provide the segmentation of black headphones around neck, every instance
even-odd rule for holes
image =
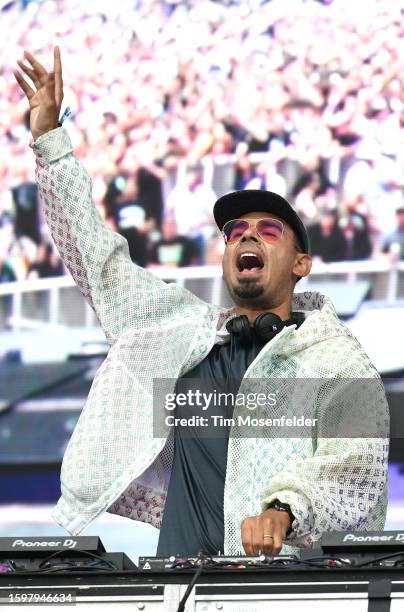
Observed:
[[[243,345],[251,345],[254,340],[254,336],[267,342],[273,338],[287,325],[296,324],[298,328],[305,319],[304,313],[293,313],[290,319],[284,321],[276,314],[269,312],[258,315],[252,327],[246,315],[241,315],[232,319],[226,324],[226,328],[229,333],[239,338]]]

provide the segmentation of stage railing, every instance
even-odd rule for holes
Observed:
[[[60,324],[60,313],[63,306],[63,290],[76,287],[70,275],[55,278],[36,279],[0,284],[0,308],[3,313],[1,327],[16,329],[29,328],[33,329],[39,326]],[[303,291],[314,282],[326,282],[331,279],[346,283],[347,290],[361,278],[365,277],[369,280],[374,291],[373,297],[392,303],[403,293],[400,287],[400,277],[404,271],[404,261],[393,263],[383,260],[361,260],[361,261],[326,263],[314,261],[309,279],[302,279],[297,287],[297,291]],[[176,282],[185,287],[192,283],[191,291],[211,303],[227,306],[228,299],[222,278],[222,266],[204,266],[177,268],[157,267],[150,270],[163,280]],[[36,318],[23,313],[23,299],[30,294],[44,294],[46,298],[42,317]],[[91,308],[86,304],[79,321],[80,326],[91,327],[98,325]]]

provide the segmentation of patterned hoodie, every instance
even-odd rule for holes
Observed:
[[[74,157],[70,138],[63,127],[45,134],[31,144],[37,159],[36,174],[40,197],[55,244],[81,292],[93,308],[109,342],[109,353],[96,375],[87,400],[64,455],[61,473],[61,496],[52,517],[70,533],[78,535],[105,510],[160,528],[173,457],[173,434],[167,426],[163,437],[153,436],[154,412],[164,408],[153,404],[153,379],[167,379],[168,389],[174,391],[176,379],[201,363],[216,342],[224,342],[224,325],[236,312],[208,304],[175,283],[166,283],[131,262],[126,241],[107,227],[92,202],[92,183],[82,164]],[[224,553],[231,555],[242,553],[240,524],[245,517],[260,514],[274,498],[289,504],[296,519],[281,552],[289,554],[318,540],[325,530],[378,530],[384,527],[387,501],[388,409],[381,379],[357,340],[340,321],[329,298],[318,293],[294,294],[292,309],[306,313],[303,325],[285,327],[275,338],[266,344],[246,372],[238,392],[256,390],[256,381],[278,380],[283,390],[277,401],[277,414],[289,413],[297,396],[290,389],[311,380],[301,405],[292,407],[297,414],[316,415],[317,421],[309,436],[286,437],[284,427],[262,427],[254,438],[233,428],[230,433],[224,497],[225,536]],[[339,425],[356,423],[356,435],[337,434]],[[242,415],[245,407],[237,408]]]

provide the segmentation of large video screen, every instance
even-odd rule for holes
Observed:
[[[63,124],[72,138],[75,155],[84,163],[93,181],[93,200],[99,212],[112,229],[126,237],[132,261],[149,268],[220,264],[224,245],[213,219],[212,206],[218,196],[235,189],[269,189],[289,198],[308,227],[313,257],[326,262],[383,258],[393,262],[404,258],[403,149],[404,141],[403,54],[404,26],[402,2],[369,0],[365,3],[348,0],[322,1],[256,1],[154,0],[139,1],[18,0],[0,2],[0,31],[2,39],[0,137],[0,283],[65,274],[42,215],[34,178],[35,163],[30,144],[28,105],[12,74],[25,48],[31,52],[50,70],[54,46],[61,46],[65,95],[63,109],[69,107],[73,115]]]

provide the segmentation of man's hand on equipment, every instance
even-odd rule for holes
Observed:
[[[45,69],[28,51],[24,51],[24,59],[29,63],[31,67],[24,64],[22,59],[17,61],[20,68],[32,81],[36,89],[36,91],[31,87],[23,77],[21,73],[14,71],[14,75],[19,85],[29,100],[30,110],[30,127],[34,140],[57,127],[63,95],[62,67],[61,62],[60,49],[56,46],[54,49],[54,64],[53,71],[48,73]]]
[[[283,541],[290,526],[290,519],[287,513],[270,508],[259,515],[245,518],[241,525],[241,534],[243,546],[246,554],[250,556],[255,556],[259,554],[276,555],[280,553]]]

